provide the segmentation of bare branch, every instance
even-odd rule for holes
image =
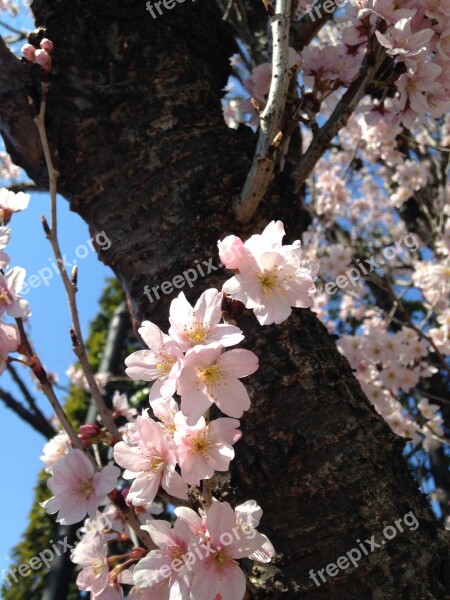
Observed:
[[[347,123],[354,110],[365,94],[368,85],[373,79],[385,57],[384,49],[378,43],[375,36],[369,41],[367,53],[357,76],[336,106],[332,114],[324,126],[318,129],[310,145],[300,161],[296,171],[295,191],[299,191],[311,173],[313,169],[328,147],[331,141]]]
[[[6,407],[15,412],[17,416],[32,427],[36,431],[42,435],[47,439],[51,439],[56,433],[49,422],[45,421],[46,426],[44,426],[40,419],[33,413],[28,410],[8,392],[0,387],[0,398],[4,403]]]
[[[235,202],[234,209],[237,219],[242,222],[246,222],[250,220],[267,191],[271,182],[275,168],[276,148],[274,143],[281,129],[291,75],[288,63],[289,37],[289,30],[292,0],[277,0],[275,14],[271,19],[273,40],[272,77],[267,104],[261,115],[259,136],[253,163],[240,196]]]
[[[56,434],[56,432],[39,408],[34,398],[23,380],[17,372],[13,365],[11,363],[7,365],[7,369],[15,383],[16,383],[28,404],[31,412],[35,417],[37,421],[41,424],[41,429],[48,432],[51,436]]]

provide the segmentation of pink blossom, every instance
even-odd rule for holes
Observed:
[[[152,381],[156,380],[151,389],[150,400],[162,397],[172,396],[175,392],[177,379],[181,366],[183,352],[172,338],[161,331],[156,325],[149,321],[144,321],[138,331],[140,335],[150,350],[142,350],[132,353],[125,361],[127,375],[132,379],[137,380]]]
[[[88,514],[92,517],[96,514],[97,507],[105,501],[105,496],[115,488],[120,471],[116,466],[106,466],[99,472],[95,472],[93,465],[83,452],[77,449],[71,449],[66,456],[53,466],[53,476],[49,479],[47,484],[54,496],[41,504],[49,515],[59,511],[57,521],[64,525],[75,524]]]
[[[17,352],[20,341],[20,335],[17,327],[14,325],[7,324],[0,321],[0,374],[3,373],[7,365],[8,353]]]
[[[414,56],[427,49],[427,45],[436,33],[431,29],[425,29],[413,34],[411,30],[411,18],[402,18],[391,28],[389,28],[386,34],[382,34],[378,31],[375,32],[379,42],[383,46],[387,49],[387,53],[393,56],[400,55],[406,57]]]
[[[133,440],[137,445],[131,446],[124,442],[117,443],[114,447],[114,457],[117,463],[126,469],[123,475],[124,479],[135,479],[126,498],[135,506],[153,501],[158,492],[160,485],[170,494],[178,498],[187,499],[187,485],[175,470],[176,462],[175,448],[172,441],[167,435],[162,425],[154,421],[146,415],[137,417],[136,425],[137,433]]]
[[[234,451],[232,445],[238,441],[242,434],[237,429],[239,421],[235,419],[221,418],[211,421],[208,425],[202,416],[195,425],[189,426],[184,415],[180,412],[175,415],[176,429],[174,433],[174,439],[177,449],[178,462],[181,468],[181,475],[186,482],[191,485],[199,485],[202,479],[209,479],[214,475],[214,471],[228,471],[230,462],[234,457]]]
[[[179,379],[177,391],[181,398],[181,408],[183,413],[187,418],[187,424],[194,425],[198,420],[214,402],[225,415],[237,418],[241,417],[244,411],[250,409],[250,399],[244,385],[238,379],[253,374],[258,368],[258,358],[253,352],[243,349],[237,349],[222,353],[223,347],[217,343],[213,343],[207,346],[196,346],[187,353]]]
[[[418,63],[415,68],[408,68],[406,73],[402,74],[395,84],[400,92],[399,106],[400,110],[404,109],[408,100],[414,112],[421,114],[426,113],[429,109],[426,93],[440,92],[440,87],[436,80],[442,71],[442,69],[438,64],[430,63]]]
[[[137,415],[137,410],[129,406],[127,395],[123,394],[116,390],[113,396],[112,402],[114,411],[113,412],[113,417],[116,418],[121,417],[125,418],[130,421],[134,420]]]
[[[104,589],[103,591],[95,595],[91,595],[91,600],[122,600],[123,596],[123,591],[121,587],[118,583],[109,583]],[[127,599],[131,598],[127,595]]]
[[[239,269],[239,261],[245,252],[243,241],[239,237],[232,235],[225,237],[223,241],[218,241],[219,257],[224,266],[229,269]]]
[[[254,538],[258,547],[256,551],[249,555],[249,558],[256,561],[266,563],[270,562],[276,553],[272,544],[266,536],[256,531],[256,529],[259,525],[263,512],[260,506],[254,500],[250,500],[235,508],[236,520],[236,525],[238,532],[242,531],[244,535]]]
[[[151,407],[156,418],[157,418],[162,422],[164,427],[171,436],[175,430],[175,425],[174,420],[175,416],[179,410],[179,406],[171,396],[167,398],[161,398],[154,400],[150,402]]]
[[[83,539],[77,544],[71,554],[71,560],[76,564],[81,565],[82,569],[78,575],[76,582],[79,589],[85,591],[91,591],[92,597],[96,598],[109,585],[109,569],[107,561],[107,554],[108,548],[107,539],[105,535],[99,532],[94,531],[85,535]]]
[[[206,521],[209,539],[207,556],[201,561],[196,561],[193,567],[195,574],[191,588],[191,600],[203,600],[214,597],[219,594],[228,600],[243,600],[246,588],[246,578],[239,565],[237,560],[251,555],[259,550],[261,541],[257,536],[236,534],[236,514],[228,503],[215,501],[208,510],[206,517]]]
[[[41,66],[45,66],[49,63],[51,59],[50,55],[46,50],[42,49],[38,49],[35,53],[35,62]]]
[[[194,575],[183,562],[183,558],[188,551],[188,547],[193,535],[187,524],[180,519],[176,519],[173,529],[169,522],[161,520],[148,521],[142,528],[147,531],[159,549],[151,551],[147,556],[139,561],[133,572],[133,582],[136,587],[153,590],[158,598],[162,598],[182,600],[190,600],[190,583]]]
[[[218,324],[222,317],[221,308],[223,295],[213,288],[204,292],[200,297],[192,309],[183,292],[171,303],[169,320],[171,324],[169,334],[178,344],[182,350],[186,351],[198,344],[206,345],[212,342],[219,342],[225,347],[237,344],[244,339],[242,332],[238,327],[226,324]]]
[[[26,273],[26,271],[18,266],[12,269],[4,276],[0,273],[0,316],[6,312],[9,316],[16,318],[25,318],[30,316],[31,312],[29,304],[26,300],[18,296],[23,286]]]
[[[291,313],[291,307],[310,307],[313,303],[313,294],[315,289],[313,279],[318,269],[318,265],[301,260],[300,242],[296,241],[291,245],[282,245],[282,239],[285,235],[283,223],[273,221],[267,225],[262,233],[251,236],[245,243],[246,255],[245,260],[240,261],[239,268],[240,272],[226,282],[223,287],[223,291],[232,297],[244,303],[247,308],[253,309],[258,321],[262,324],[280,323],[289,317]]]
[[[450,27],[445,30],[445,31],[441,33],[438,41],[436,47],[439,53],[446,61],[450,61]]]
[[[64,431],[56,435],[45,444],[43,448],[43,453],[40,459],[44,464],[46,471],[51,473],[53,471],[53,467],[67,455],[69,451],[69,440],[68,436]]]
[[[53,51],[54,47],[53,42],[47,38],[43,38],[41,42],[40,43],[40,48],[50,53]]]
[[[5,269],[10,262],[10,258],[3,250],[9,242],[10,236],[10,227],[0,227],[0,269]]]
[[[419,0],[420,5],[425,8],[425,14],[430,18],[439,19],[440,15],[445,15],[446,17],[450,17],[450,0]]]
[[[28,43],[26,44],[25,44],[21,47],[21,51],[25,58],[30,62],[34,62],[35,60],[35,56],[36,48],[32,45]]]
[[[12,214],[26,209],[29,203],[30,197],[29,195],[22,192],[15,193],[4,188],[0,188],[0,213],[3,213],[4,225],[9,221]]]

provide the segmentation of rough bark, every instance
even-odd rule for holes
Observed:
[[[39,24],[47,26],[47,35],[55,42],[55,68],[50,91],[48,125],[50,142],[60,173],[60,190],[94,231],[105,231],[113,244],[101,257],[117,274],[129,297],[136,322],[148,317],[166,329],[168,305],[179,290],[150,303],[144,293],[144,285],[153,287],[211,258],[216,265],[216,239],[231,232],[245,237],[276,217],[285,221],[290,240],[296,239],[308,223],[299,198],[281,184],[261,206],[252,223],[245,225],[235,222],[230,205],[244,182],[256,141],[249,129],[230,131],[224,126],[220,107],[221,91],[228,75],[228,56],[235,50],[233,41],[213,2],[182,3],[154,21],[141,1],[101,1],[35,0],[33,6]],[[254,497],[265,510],[261,529],[270,537],[279,553],[274,565],[255,567],[252,580],[260,598],[433,599],[446,598],[450,573],[447,539],[437,526],[425,500],[410,477],[401,454],[403,443],[371,408],[345,359],[340,356],[332,338],[309,310],[298,310],[282,327],[260,327],[252,316],[245,317],[246,345],[259,355],[261,364],[258,374],[247,380],[254,404],[242,420],[243,440],[237,445],[228,488],[222,480],[217,483],[224,496],[240,502]],[[394,540],[319,588],[308,577],[309,569],[322,569],[372,534],[381,539],[381,530],[412,510],[421,523],[418,529],[398,534]],[[226,274],[218,270],[184,290],[192,301],[209,285],[220,285]]]

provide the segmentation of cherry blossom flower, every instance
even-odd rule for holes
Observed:
[[[136,445],[131,446],[124,442],[117,443],[114,447],[114,457],[116,462],[126,469],[123,475],[124,479],[134,479],[126,499],[134,505],[139,505],[153,501],[157,494],[160,486],[169,494],[178,498],[187,499],[187,485],[175,470],[176,462],[176,454],[173,442],[167,435],[163,426],[146,416],[138,416],[136,422],[137,434],[133,439]]]
[[[43,453],[40,459],[44,464],[46,472],[52,472],[54,466],[68,454],[70,448],[68,435],[64,432],[60,432],[46,443],[43,448]]]
[[[193,537],[191,530],[181,519],[176,519],[173,529],[169,522],[161,520],[148,521],[142,528],[147,531],[159,549],[151,551],[147,556],[139,561],[133,572],[133,581],[136,588],[152,589],[156,595],[154,597],[183,600],[190,600],[190,584],[194,575],[187,567],[182,558],[188,553],[189,544]]]
[[[10,262],[10,258],[3,250],[9,242],[10,236],[10,227],[0,227],[0,269],[5,269]]]
[[[242,531],[245,536],[250,536],[255,539],[255,542],[258,547],[256,551],[249,555],[249,558],[256,561],[266,563],[270,562],[276,553],[272,544],[267,537],[256,530],[259,525],[263,512],[260,506],[254,500],[250,500],[240,505],[235,507],[237,532]]]
[[[199,485],[202,479],[209,479],[214,475],[214,471],[228,471],[230,462],[234,457],[234,451],[232,445],[238,441],[242,434],[237,429],[239,421],[235,419],[225,418],[219,418],[207,424],[202,416],[195,425],[189,426],[184,415],[179,411],[175,416],[175,426],[174,439],[177,449],[178,462],[181,468],[181,475],[186,482],[191,485]]]
[[[9,353],[16,352],[18,349],[20,341],[20,334],[17,327],[0,321],[0,374],[3,373],[6,368]]]
[[[71,561],[79,565],[83,568],[78,575],[76,582],[79,589],[83,591],[90,591],[93,598],[97,599],[101,593],[109,585],[109,569],[107,561],[107,554],[108,548],[107,539],[105,535],[99,532],[94,531],[85,535],[80,542],[76,545],[71,554]]]
[[[257,537],[235,535],[236,525],[236,514],[228,503],[215,501],[207,511],[206,520],[209,539],[208,554],[202,561],[196,561],[193,568],[195,574],[191,587],[191,600],[205,600],[205,598],[213,598],[218,594],[229,600],[240,600],[244,597],[246,586],[246,578],[239,565],[237,560],[251,555],[259,550],[261,540]]]
[[[77,449],[71,449],[66,456],[53,466],[53,474],[47,484],[54,496],[41,504],[49,515],[58,512],[58,517],[56,521],[64,525],[70,525],[78,522],[87,514],[94,516],[99,505],[104,503],[106,495],[115,488],[120,471],[116,466],[108,465],[99,472],[95,472],[93,465],[83,452]]]
[[[177,392],[181,397],[181,410],[186,417],[189,425],[195,424],[214,402],[222,412],[231,417],[240,418],[245,410],[250,408],[250,399],[244,385],[238,379],[253,374],[258,368],[258,358],[253,352],[243,349],[235,349],[222,354],[223,347],[217,343],[213,343],[207,346],[197,346],[191,349],[186,355],[179,378]]]
[[[229,269],[239,269],[239,261],[245,252],[244,243],[239,237],[232,235],[225,237],[223,241],[218,241],[219,257],[224,266]]]
[[[114,394],[112,399],[113,409],[113,418],[123,417],[130,421],[134,420],[137,415],[137,409],[130,407],[126,394],[122,394],[116,390]]]
[[[415,33],[411,32],[411,18],[403,18],[396,22],[395,25],[384,34],[378,31],[375,32],[379,42],[383,46],[387,49],[386,53],[393,56],[400,55],[406,57],[410,57],[419,54],[422,50],[426,50],[428,44],[435,33],[432,29],[423,29]]]
[[[282,246],[282,239],[284,235],[284,228],[281,221],[273,221],[265,229],[261,235],[253,235],[244,245],[247,252],[239,261],[239,273],[225,283],[222,290],[232,297],[244,303],[247,308],[252,308],[260,324],[266,325],[274,323],[279,324],[288,318],[292,311],[291,306],[305,308],[313,305],[314,284],[313,279],[319,266],[300,259],[300,241],[288,246]]]
[[[154,324],[149,321],[144,321],[138,331],[140,335],[150,350],[141,350],[129,355],[125,361],[127,367],[125,371],[130,378],[135,380],[154,381],[150,394],[150,401],[157,398],[171,396],[175,393],[177,380],[183,357],[183,353],[176,342],[169,336],[165,334]]]
[[[5,275],[0,274],[0,316],[6,312],[9,316],[16,318],[25,318],[30,316],[31,314],[29,303],[18,295],[22,289],[24,282],[26,271],[20,267],[16,267],[12,269]]]
[[[242,332],[238,327],[226,324],[219,324],[222,315],[221,308],[223,295],[213,288],[202,294],[193,308],[187,300],[183,292],[179,294],[178,298],[173,300],[170,307],[170,315],[169,319],[171,326],[169,334],[182,350],[186,351],[198,344],[206,345],[212,342],[218,342],[227,347],[237,344],[244,339]]]
[[[150,404],[154,414],[162,423],[167,432],[172,435],[176,428],[174,419],[179,410],[179,406],[172,396],[168,398],[162,398],[151,401]]]
[[[30,197],[29,195],[22,192],[15,193],[10,191],[5,188],[0,188],[0,216],[3,220],[3,224],[6,225],[10,221],[12,214],[26,209],[29,203]]]

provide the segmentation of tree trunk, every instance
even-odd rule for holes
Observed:
[[[229,57],[235,50],[234,40],[211,0],[181,3],[154,20],[146,10],[144,0],[80,2],[33,0],[36,19],[56,45],[47,119],[50,144],[60,174],[59,189],[94,232],[104,231],[112,242],[111,248],[98,254],[114,270],[128,294],[136,323],[147,317],[167,329],[168,306],[179,290],[150,301],[143,292],[203,263],[218,265],[216,241],[230,232],[245,238],[275,218],[285,222],[289,240],[297,239],[309,223],[289,180],[281,178],[250,224],[236,223],[231,208],[233,197],[239,192],[251,162],[256,139],[247,127],[232,132],[224,125],[220,102],[229,71]],[[439,599],[448,598],[450,572],[447,536],[438,527],[424,497],[410,477],[401,451],[405,442],[395,436],[367,401],[346,360],[339,354],[331,336],[310,310],[298,310],[281,326],[260,327],[252,314],[239,322],[247,335],[245,345],[260,356],[260,370],[246,382],[252,397],[252,407],[242,420],[243,439],[237,446],[229,481],[218,480],[218,491],[235,503],[254,498],[265,510],[261,528],[273,542],[279,554],[273,565],[257,565],[253,570],[254,594],[261,598]],[[317,586],[309,575],[310,568],[317,572],[373,535],[378,543],[383,538],[382,530],[411,511],[419,519],[419,528],[405,531],[333,577],[326,574],[327,583]],[[39,182],[45,181],[41,155],[25,156],[15,150],[26,142],[23,138],[12,143],[6,135],[9,152]],[[220,286],[227,275],[219,268],[183,290],[192,302],[209,286]],[[11,107],[0,104],[1,130],[4,135],[13,116]],[[29,84],[38,95],[38,70],[23,66],[30,75]],[[25,89],[16,91],[17,105],[23,104]]]

